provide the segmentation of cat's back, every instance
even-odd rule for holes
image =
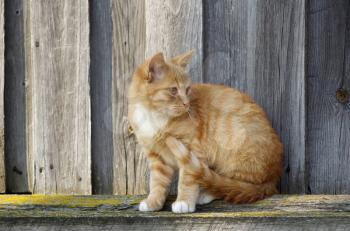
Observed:
[[[276,168],[270,171],[274,174],[279,176],[282,159],[283,146],[280,141],[278,136],[271,124],[262,108],[254,102],[252,98],[239,90],[224,86],[208,84],[198,84],[193,86],[193,99],[192,103],[199,115],[201,125],[199,129],[201,147],[208,153],[209,164],[216,169],[220,169],[220,174],[227,175],[233,177],[231,173],[239,169],[243,159],[250,164],[256,160],[265,168],[267,166],[275,166]],[[228,171],[227,163],[230,163],[230,171]],[[264,172],[263,176],[267,176]]]
[[[259,108],[255,103],[251,97],[245,93],[240,91],[237,89],[229,87],[224,85],[210,84],[192,84],[192,99],[193,103],[198,104],[208,109],[212,107],[216,108],[221,111],[221,110],[225,111],[229,110],[230,111],[241,109],[245,105],[250,105]]]
[[[252,136],[259,138],[259,134],[264,137],[269,136],[276,136],[274,129],[272,129],[271,123],[263,109],[248,95],[236,89],[222,85],[206,84],[195,84],[192,88],[192,95],[191,106],[195,107],[204,126],[204,132],[215,139],[230,139],[226,141],[230,143],[234,134],[240,136],[243,143],[244,137]]]

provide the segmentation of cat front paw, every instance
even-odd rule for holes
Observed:
[[[162,207],[162,205],[158,205],[160,204],[155,201],[152,201],[148,199],[146,199],[140,202],[139,207],[138,206],[139,211],[144,212],[148,212],[157,211],[161,209]]]
[[[177,213],[191,213],[195,211],[195,204],[191,204],[185,201],[175,201],[172,205],[172,212]]]
[[[146,201],[142,201],[139,205],[139,211],[146,212],[152,211],[147,204],[147,202]]]

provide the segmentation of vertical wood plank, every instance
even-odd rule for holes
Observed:
[[[134,137],[128,135],[127,110],[127,96],[129,84],[133,73],[135,69],[138,65],[142,64],[145,58],[145,7],[144,0],[130,0],[124,1],[112,0],[112,20],[113,24],[112,51],[113,69],[112,92],[113,134],[114,150],[113,165],[114,177],[113,192],[116,194],[145,194],[147,191],[147,168],[145,156],[141,154]]]
[[[349,100],[350,88],[350,2],[347,0],[311,0],[309,4],[308,19],[308,60],[307,85],[308,115],[307,119],[308,129],[307,143],[308,149],[308,163],[309,193],[322,194],[346,194],[350,193],[350,144],[349,140],[350,134],[350,104]]]
[[[160,51],[164,53],[165,57],[169,58],[195,48],[195,53],[191,61],[190,70],[190,76],[194,82],[202,82],[202,63],[203,59],[202,50],[202,32],[203,28],[202,17],[202,0],[182,1],[177,1],[167,0],[163,1],[145,0],[146,22],[146,57],[149,57]]]
[[[27,119],[28,155],[33,157],[34,170],[33,185],[33,193],[91,194],[90,125],[90,105],[88,76],[89,64],[89,16],[87,0],[41,1],[31,0],[29,3],[30,59],[27,76],[28,83],[27,98],[27,114],[31,115]]]
[[[169,57],[194,48],[196,49],[196,53],[190,73],[193,77],[194,81],[201,81],[202,77],[202,8],[201,1],[182,1],[178,3],[171,1],[128,1],[122,2],[112,1],[113,37],[113,100],[114,138],[115,156],[114,163],[118,163],[115,170],[115,188],[114,192],[120,194],[135,194],[146,193],[148,186],[148,179],[147,164],[144,156],[137,147],[134,137],[128,137],[126,118],[127,109],[126,94],[126,90],[136,67],[142,63],[144,59],[161,50]]]
[[[145,0],[146,30],[146,57],[150,57],[158,52],[164,52],[165,57],[169,59],[184,52],[195,49],[195,52],[189,68],[189,73],[193,82],[202,82],[202,65],[203,57],[202,34],[203,27],[202,8],[202,0],[184,1],[174,1],[170,0],[162,1]],[[172,194],[177,194],[176,183],[173,183],[170,192]]]
[[[114,167],[113,156],[113,139],[112,100],[112,25],[111,4],[111,0],[92,0],[90,3],[90,46],[91,62],[90,69],[91,115],[91,141],[92,163],[92,192],[95,194],[113,194]]]
[[[5,191],[5,175],[4,154],[4,0],[0,0],[0,193],[4,193]]]
[[[240,89],[248,93],[264,108],[272,122],[273,126],[280,135],[285,147],[284,157],[285,171],[281,185],[282,193],[305,193],[305,73],[304,57],[305,39],[305,14],[306,0],[291,1],[287,0],[251,0],[245,1],[237,0],[217,1],[205,0],[204,5],[204,71],[203,75],[206,82],[221,83]]]
[[[6,0],[5,3],[5,42],[6,46],[5,53],[5,87],[4,91],[5,99],[5,133],[6,187],[6,191],[13,193],[25,193],[31,191],[30,179],[30,175],[32,163],[26,154],[26,131],[25,88],[25,14],[26,11],[22,0]]]

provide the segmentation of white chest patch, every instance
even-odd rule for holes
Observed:
[[[162,114],[158,112],[150,110],[146,108],[141,104],[136,104],[135,107],[132,118],[133,118],[133,121],[137,127],[136,130],[136,134],[141,137],[150,138],[154,137],[159,131],[160,130],[165,127],[168,121],[168,118]]]

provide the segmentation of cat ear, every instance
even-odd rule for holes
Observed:
[[[167,65],[164,59],[163,53],[159,52],[161,53],[158,53],[152,57],[150,62],[149,65],[149,72],[148,79],[147,77],[148,82],[152,82],[156,80],[160,80],[164,78],[167,69]]]
[[[184,68],[186,68],[190,61],[192,57],[195,50],[194,49],[192,50],[187,52],[183,54],[177,56],[172,59],[172,63],[173,63],[180,66]]]

